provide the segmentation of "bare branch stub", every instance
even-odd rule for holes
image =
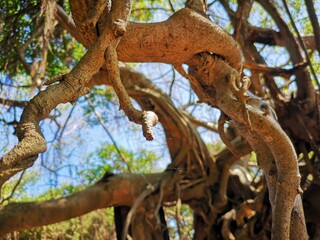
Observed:
[[[110,11],[104,10],[110,6],[106,3],[103,3],[99,0],[82,23],[83,27],[92,28],[97,24],[99,28],[103,21],[99,21],[102,13],[105,13],[106,23],[100,27],[104,29],[103,32],[110,32],[108,33],[114,37],[105,51],[104,57],[106,62],[105,66],[108,71],[110,82],[119,99],[120,107],[132,122],[142,125],[143,134],[147,140],[152,140],[154,139],[152,127],[156,125],[158,121],[156,114],[152,112],[140,111],[134,108],[132,104],[129,96],[121,80],[116,49],[121,38],[125,34],[129,16],[131,11],[132,0],[122,1],[118,0],[112,2],[112,6]]]

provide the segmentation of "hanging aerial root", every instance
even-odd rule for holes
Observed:
[[[201,102],[203,102],[207,100],[207,97],[202,87],[196,79],[191,75],[185,72],[181,65],[177,64],[175,64],[174,67],[177,72],[184,77],[189,80],[190,83],[192,88],[197,94],[200,99]]]
[[[301,200],[299,189],[300,189],[300,178],[297,157],[292,143],[277,121],[275,121],[272,111],[264,107],[263,100],[250,97],[246,91],[249,86],[249,78],[241,80],[238,72],[219,58],[212,56],[207,56],[205,59],[203,55],[198,55],[189,62],[189,72],[197,79],[201,82],[208,83],[207,86],[213,88],[215,93],[215,98],[212,102],[235,122],[241,124],[246,128],[246,139],[250,140],[251,136],[257,135],[262,142],[263,151],[270,151],[271,154],[275,161],[277,173],[274,202],[272,209],[272,239],[289,239],[291,227],[293,223],[299,225],[303,224],[296,221],[291,221],[291,218],[295,219],[292,213],[297,198]],[[210,57],[215,58],[207,63],[214,63],[213,69],[215,74],[211,75],[196,66],[203,64]],[[225,233],[226,239],[233,236],[228,236],[230,232],[226,229]],[[253,141],[252,147],[256,146]],[[307,238],[302,236],[303,240]]]
[[[153,130],[152,132],[152,127],[156,125],[158,121],[158,117],[157,116],[154,112],[150,111],[143,111],[142,116],[142,126],[143,134],[146,139],[150,141],[154,139]]]
[[[241,155],[235,148],[227,137],[225,132],[224,125],[226,121],[226,116],[222,111],[218,121],[218,132],[222,141],[234,156],[239,157],[240,160]]]
[[[156,190],[156,187],[150,183],[148,183],[148,184],[146,187],[136,199],[133,204],[126,218],[126,219],[123,230],[122,236],[121,240],[126,240],[128,236],[128,232],[131,221],[138,208],[144,200],[147,197]]]
[[[230,90],[240,103],[241,103],[245,106],[248,98],[247,92],[251,84],[251,82],[250,78],[246,76],[242,78],[241,80],[239,75],[236,71],[232,71],[228,78],[228,86]],[[252,129],[251,122],[249,116],[247,108],[245,107],[244,109],[244,113],[246,117],[246,120],[252,131]]]
[[[140,111],[134,108],[131,102],[128,94],[121,80],[120,76],[120,72],[118,64],[116,49],[112,46],[109,46],[106,51],[105,55],[106,61],[106,65],[108,72],[110,81],[113,88],[119,99],[120,107],[125,113],[128,117],[130,121],[134,122],[134,123],[142,125],[143,134],[146,139],[150,141],[154,139],[152,127],[156,125],[158,121],[158,117],[154,112],[148,111]]]

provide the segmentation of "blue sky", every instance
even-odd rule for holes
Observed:
[[[36,170],[40,180],[28,188],[29,194],[36,195],[46,190],[50,187],[55,187],[65,183],[79,184],[77,174],[80,169],[84,167],[83,160],[87,157],[104,143],[112,143],[100,125],[92,126],[88,125],[83,116],[83,110],[80,103],[77,104],[61,141],[65,144],[63,151],[59,152],[52,149],[39,157],[34,166],[34,167],[27,171],[32,171]],[[128,121],[124,116],[123,112],[117,110],[119,105],[115,104],[110,109],[106,109],[99,108],[100,115],[108,116],[114,116],[118,119],[107,122],[109,129],[118,145],[128,150],[147,149],[155,152],[160,158],[157,163],[158,170],[163,170],[170,161],[168,152],[166,148],[164,135],[160,123],[155,129],[156,139],[151,142],[145,140],[141,134],[140,127]],[[143,73],[165,92],[169,93],[173,77],[172,66],[165,64],[152,64],[145,63],[141,64],[130,64],[133,68]],[[173,94],[172,99],[177,107],[181,107],[189,102],[189,82],[176,73],[176,78],[173,88]],[[287,52],[282,48],[263,47],[258,45],[270,66],[278,66],[284,64],[288,58]],[[13,128],[0,127],[0,157],[4,154],[17,143],[17,139],[12,135]],[[220,112],[203,104],[196,107],[192,106],[188,107],[187,110],[194,113],[194,115],[207,121],[217,121]],[[227,30],[232,31],[226,14],[222,10],[218,3],[215,3],[212,19]],[[49,120],[45,120],[41,125],[47,140],[53,139],[56,129],[55,124]],[[208,143],[212,143],[218,140],[217,134],[209,132],[199,129],[204,140]],[[71,109],[71,105],[68,104],[59,106],[60,109],[64,109],[59,119],[62,124],[67,118]],[[163,11],[159,11],[151,21],[158,21],[166,19],[169,16]],[[12,121],[13,112],[6,112],[3,107],[0,116],[8,121]],[[14,99],[17,93],[11,90],[1,92],[0,96]],[[249,21],[254,24],[259,24],[261,16],[257,13],[251,15]],[[52,169],[60,168],[59,176],[42,167],[44,165]],[[320,1],[316,1],[315,5],[319,14],[320,5]],[[271,26],[267,19],[261,22]],[[193,96],[190,101],[196,102],[197,98]],[[296,85],[292,84],[290,90],[294,90]],[[300,17],[302,23],[305,16],[302,14]],[[18,109],[16,113],[18,117],[21,113]],[[49,143],[49,148],[57,142]],[[1,78],[7,78],[2,73]],[[297,20],[297,27],[301,23]],[[258,10],[259,6],[255,5]],[[2,95],[6,92],[6,96]],[[23,98],[27,98],[26,94]]]

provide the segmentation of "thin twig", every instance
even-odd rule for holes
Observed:
[[[72,107],[72,108],[69,113],[69,114],[62,127],[62,130],[60,131],[61,127],[61,125],[55,120],[57,119],[52,119],[56,124],[58,127],[57,131],[56,131],[54,136],[52,140],[50,142],[52,142],[52,143],[56,140],[59,144],[60,142],[63,134],[71,117],[76,105],[76,102],[75,102]],[[48,153],[52,149],[53,145],[51,144],[47,151]],[[57,135],[59,134],[59,136]],[[49,143],[49,141],[47,142]],[[58,133],[61,132],[59,133],[61,134]]]
[[[161,181],[159,189],[159,197],[157,205],[155,209],[154,215],[157,216],[159,213],[159,209],[160,209],[163,197],[163,189],[166,182],[167,182],[166,179],[162,178]]]
[[[169,96],[171,99],[172,94],[173,86],[175,82],[176,78],[176,76],[175,71],[173,66],[172,69],[172,73],[173,77],[172,75],[172,81],[169,88]]]
[[[305,0],[305,2],[309,16],[313,29],[314,35],[314,39],[316,47],[320,55],[320,27],[316,12],[315,11],[314,4],[312,0]]]
[[[304,52],[309,66],[312,74],[316,83],[317,83],[318,87],[320,87],[320,84],[316,74],[312,65],[311,62],[309,55],[303,41],[298,29],[297,28],[293,18],[289,10],[288,6],[286,2],[286,0],[282,0],[283,4],[288,15],[290,19],[292,25],[297,35],[299,43],[301,46]]]
[[[128,172],[131,172],[131,169],[128,163],[128,162],[121,152],[117,144],[112,135],[107,128],[100,114],[96,111],[94,106],[91,100],[86,96],[85,96],[89,105],[91,108],[93,112],[97,118],[100,124],[107,134],[112,142],[118,154],[121,159],[125,164],[127,167]]]
[[[28,103],[28,101],[21,101],[6,99],[0,98],[0,104],[12,107],[18,107],[22,108],[26,107],[26,106]]]
[[[171,1],[172,0],[168,0],[170,7],[173,13],[174,11],[175,13],[175,10],[173,5]]]
[[[67,119],[66,119],[61,131],[58,137],[58,141],[61,140],[62,137],[68,123],[71,118],[73,112],[76,106],[76,103],[74,103],[71,110],[70,111],[68,116]]]
[[[177,227],[177,231],[179,236],[179,239],[181,239],[181,234],[180,221],[181,205],[180,191],[180,187],[178,183],[176,185],[177,196],[176,211],[175,215],[176,214]]]
[[[151,184],[149,183],[146,187],[146,188],[136,199],[127,215],[123,230],[123,233],[121,238],[122,240],[126,240],[130,224],[133,216],[144,199],[153,192],[154,192],[156,188]]]
[[[14,186],[9,196],[5,198],[2,199],[0,203],[1,206],[3,203],[3,202],[7,201],[12,197],[15,192],[15,191],[20,184],[24,175],[24,174],[26,170],[23,170],[18,180]]]
[[[302,62],[289,69],[287,69],[279,67],[268,67],[268,66],[264,64],[254,63],[247,61],[245,62],[244,63],[244,67],[249,69],[269,74],[275,76],[281,76],[287,78],[291,77],[298,69],[306,67],[308,63],[306,62]]]
[[[207,129],[208,130],[218,133],[218,124],[213,122],[210,122],[202,121],[196,118],[190,114],[188,112],[184,111],[185,114],[184,114],[192,123],[195,127],[199,127],[200,126]]]

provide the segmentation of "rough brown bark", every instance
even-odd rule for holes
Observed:
[[[138,175],[124,175],[110,176],[84,191],[63,199],[37,203],[29,203],[18,205],[10,205],[0,210],[0,222],[5,226],[3,232],[43,225],[74,217],[99,208],[117,205],[133,206],[141,196],[141,205],[148,204],[143,200],[150,197],[156,202],[160,200],[150,194],[161,192],[161,184],[165,181],[165,193],[161,200],[173,201],[179,198],[173,190],[177,187],[182,200],[192,206],[196,217],[196,236],[202,239],[217,235],[212,228],[216,223],[219,211],[225,211],[227,201],[226,192],[228,181],[229,164],[225,165],[219,175],[217,165],[187,116],[175,110],[169,98],[154,87],[140,75],[123,70],[121,76],[117,64],[117,57],[122,61],[165,62],[179,66],[183,63],[189,64],[189,73],[181,73],[192,82],[197,84],[195,90],[201,101],[219,108],[241,128],[253,149],[259,153],[263,161],[272,160],[268,163],[261,164],[264,172],[276,171],[276,177],[268,178],[273,220],[272,232],[274,239],[288,239],[290,232],[296,237],[298,233],[305,237],[305,227],[302,222],[303,214],[299,195],[300,181],[296,155],[290,140],[267,110],[260,107],[260,102],[256,103],[256,98],[246,96],[248,85],[247,79],[240,79],[241,61],[241,54],[234,40],[220,28],[208,20],[205,16],[187,8],[179,11],[166,21],[152,24],[128,24],[125,35],[119,40],[112,27],[107,27],[102,24],[102,20],[98,20],[99,33],[89,24],[83,30],[83,22],[87,20],[88,7],[84,1],[71,1],[75,22],[81,34],[82,39],[89,47],[88,51],[72,71],[63,77],[58,85],[50,86],[44,91],[39,93],[29,104],[24,111],[18,131],[20,141],[18,145],[1,159],[1,184],[17,172],[32,165],[39,153],[45,151],[46,144],[39,127],[39,122],[47,116],[58,104],[73,101],[87,92],[86,86],[102,82],[120,86],[116,91],[121,101],[121,93],[126,91],[139,102],[145,111],[156,111],[165,130],[168,145],[172,160],[167,172],[162,174],[146,176],[143,181]],[[305,113],[309,113],[316,102],[310,86],[310,80],[304,69],[297,69],[296,74],[299,79],[298,83],[300,91],[297,99],[303,101]],[[293,41],[290,46],[290,53],[295,64],[299,64],[303,60],[293,37],[269,3],[264,3],[266,8],[275,19],[288,40]],[[231,220],[242,214],[231,209],[224,217],[224,234],[231,236],[228,228]],[[132,221],[134,235],[140,239],[143,234],[138,221]],[[27,224],[17,219],[23,210],[30,219]],[[297,225],[299,230],[295,232],[290,229],[290,217]],[[137,208],[137,219],[143,218],[145,208]],[[88,195],[94,195],[97,200],[96,206],[88,202]],[[134,194],[130,196],[121,190],[134,188]],[[128,97],[121,108],[126,109],[130,101]],[[210,190],[216,183],[219,187],[217,191]],[[45,215],[42,219],[40,209],[45,209]],[[141,123],[140,117],[136,117],[134,122]],[[99,9],[103,19],[109,19]],[[303,78],[309,83],[301,86]],[[197,199],[201,199],[210,204],[203,204]],[[192,176],[186,176],[183,171],[188,172]],[[201,227],[205,228],[203,232],[197,231]],[[125,110],[129,118],[131,113]],[[255,144],[252,139],[259,140]],[[115,181],[111,186],[109,181]],[[108,75],[112,79],[106,80]],[[126,90],[121,85],[126,85]],[[211,204],[213,198],[215,203]]]
[[[207,60],[201,59],[201,55],[195,62],[199,61],[212,62],[205,67],[192,63],[191,73],[202,83],[210,83],[214,87],[216,96],[216,103],[229,117],[245,126],[246,130],[251,132],[251,134],[256,134],[262,138],[265,145],[264,148],[269,149],[274,157],[278,173],[276,192],[273,209],[273,229],[272,234],[275,239],[289,239],[290,229],[290,222],[291,214],[296,196],[299,194],[300,185],[300,176],[298,168],[297,159],[292,143],[276,122],[269,117],[267,113],[257,110],[254,106],[250,106],[249,101],[250,97],[243,103],[241,99],[241,89],[234,91],[236,82],[239,77],[237,72],[233,71],[230,67],[218,59],[209,60],[206,56],[202,56]],[[208,79],[206,75],[202,75],[203,68],[208,68],[215,72],[215,79]]]

